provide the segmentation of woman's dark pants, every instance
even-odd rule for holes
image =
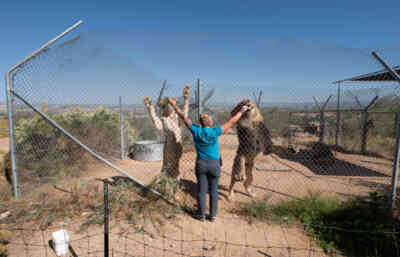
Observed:
[[[218,181],[221,173],[220,162],[219,160],[212,160],[196,159],[196,165],[195,170],[199,188],[198,195],[198,200],[199,214],[205,218],[206,206],[206,194],[208,190],[210,193],[210,216],[215,218],[217,214],[218,204]]]

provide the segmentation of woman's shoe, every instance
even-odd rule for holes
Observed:
[[[192,216],[194,217],[194,218],[202,222],[206,221],[205,220],[205,216],[204,216],[200,214],[196,214]]]

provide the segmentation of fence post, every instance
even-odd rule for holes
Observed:
[[[338,82],[337,102],[337,107],[336,122],[336,126],[335,143],[336,147],[338,147],[340,142],[339,143],[340,126],[340,82]]]
[[[19,198],[18,173],[16,163],[15,153],[14,128],[13,106],[14,99],[11,93],[11,82],[10,73],[9,71],[6,75],[6,96],[7,100],[8,122],[9,129],[10,151],[10,159],[11,163],[13,188],[14,197],[17,201]]]
[[[395,156],[393,165],[392,182],[392,188],[391,205],[392,211],[395,206],[396,199],[397,195],[397,189],[398,177],[399,169],[400,149],[400,113],[396,113],[395,116],[396,139],[396,143]]]
[[[11,91],[11,85],[13,77],[9,77],[13,72],[26,63],[37,56],[43,51],[53,44],[55,42],[69,33],[79,26],[84,22],[79,21],[73,25],[63,32],[43,45],[38,49],[31,53],[31,54],[20,61],[8,70],[6,74],[6,92],[8,115],[9,134],[10,142],[10,154],[11,166],[13,177],[13,186],[14,196],[17,201],[19,198],[18,173],[17,170],[15,154],[14,130],[13,111],[13,105],[12,107],[14,97]]]
[[[330,95],[325,102],[321,105],[320,105],[315,97],[313,97],[314,100],[316,105],[320,112],[319,111],[320,121],[320,125],[319,142],[322,143],[323,143],[323,139],[325,134],[325,117],[324,112],[326,107],[332,96],[333,95]]]
[[[292,118],[292,112],[289,112],[288,133],[288,148],[293,147],[292,142],[292,132],[291,128]]]
[[[396,113],[396,149],[393,168],[392,183],[392,194],[391,205],[392,211],[395,206],[395,204],[397,193],[397,182],[398,180],[400,151],[399,146],[400,148],[400,128],[399,113]],[[372,52],[372,55],[380,62],[382,66],[384,66],[389,73],[393,76],[396,81],[400,83],[400,77],[385,60],[382,59],[376,52]]]
[[[201,101],[200,86],[200,79],[197,79],[197,103],[196,103],[198,108],[198,112],[197,117],[198,115],[198,120],[200,123],[200,115],[202,111],[201,108]]]
[[[362,110],[361,113],[361,122],[362,126],[361,127],[362,131],[361,144],[361,153],[364,154],[365,154],[366,150],[367,132],[367,127],[368,115],[368,111],[364,110]]]
[[[396,80],[400,83],[400,75],[395,72],[392,68],[386,61],[381,58],[377,52],[373,51],[372,54],[388,71],[394,78]]]
[[[124,150],[125,152],[124,135],[123,117],[122,110],[122,96],[119,96],[119,100],[120,122],[120,146],[121,160],[123,160],[125,155]]]
[[[361,122],[362,136],[361,149],[361,153],[364,154],[366,153],[367,143],[367,138],[369,127],[367,126],[369,117],[368,111],[375,103],[379,97],[377,96],[375,96],[366,107],[361,110]],[[360,106],[361,107],[360,101],[359,101],[357,97],[355,97]]]
[[[116,166],[109,161],[105,159],[101,156],[85,145],[81,142],[75,137],[68,132],[53,120],[34,106],[13,90],[10,90],[13,96],[17,97],[20,100],[43,118],[51,125],[73,141],[94,157],[102,162],[108,166],[114,169],[118,172],[124,175],[133,181],[137,185],[155,194],[167,202],[174,205],[174,203],[170,201],[160,193],[152,188],[147,186],[143,183],[130,175],[125,171]]]
[[[104,257],[109,257],[109,211],[108,192],[108,184],[109,184],[107,180],[103,180],[104,186]]]
[[[322,143],[323,143],[323,139],[325,134],[325,117],[324,112],[322,109],[320,112],[320,129],[319,142]]]

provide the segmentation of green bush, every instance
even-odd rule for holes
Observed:
[[[265,108],[261,110],[261,115],[263,116],[265,124],[270,131],[271,135],[274,136],[282,136],[282,133],[289,127],[290,123],[290,112],[276,108],[269,109]]]
[[[85,169],[90,159],[89,154],[77,144],[68,138],[59,131],[52,127],[49,123],[39,116],[35,116],[30,118],[20,119],[16,127],[16,138],[17,160],[21,182],[33,182],[36,180],[43,182],[50,180],[60,175],[74,175],[81,169]],[[95,151],[107,157],[111,157],[116,155],[115,150],[119,150],[120,146],[120,130],[119,113],[113,112],[103,109],[99,109],[94,112],[85,112],[79,109],[73,111],[50,115],[52,119],[77,138],[83,143]],[[133,141],[135,134],[129,123],[126,120],[123,125],[127,130],[129,139]]]
[[[3,245],[0,245],[0,257],[7,257],[8,255],[8,250],[7,246]]]
[[[374,192],[367,197],[350,200],[342,203],[335,199],[323,197],[317,194],[312,194],[303,199],[299,200],[284,201],[274,205],[268,205],[267,198],[249,203],[240,203],[240,208],[234,212],[246,217],[251,221],[255,219],[266,222],[278,221],[290,224],[296,221],[301,222],[304,226],[306,231],[313,235],[319,245],[329,254],[333,254],[339,250],[346,256],[358,256],[362,257],[367,256],[398,256],[399,251],[400,239],[397,234],[400,232],[400,221],[391,216],[391,212],[387,207],[387,199]]]
[[[157,140],[160,138],[161,132],[156,129],[155,126],[149,118],[145,117],[139,117],[133,119],[129,121],[131,127],[135,129],[136,133],[135,134],[135,141],[146,140]],[[130,141],[128,142],[132,142],[134,141]]]
[[[3,244],[8,244],[10,242],[12,235],[12,233],[10,231],[6,230],[0,230],[0,243]]]

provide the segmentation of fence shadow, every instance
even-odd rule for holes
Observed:
[[[378,171],[363,167],[350,162],[339,159],[333,156],[329,156],[329,158],[314,158],[315,154],[311,149],[302,149],[300,152],[291,154],[285,153],[276,153],[280,158],[289,160],[290,161],[296,162],[307,168],[312,172],[317,175],[338,176],[350,176],[373,177],[388,177],[387,175]]]
[[[180,185],[183,191],[192,197],[194,200],[197,199],[198,186],[197,183],[191,180],[185,179],[181,179],[180,181]]]
[[[352,154],[363,155],[363,156],[379,158],[392,161],[393,159],[378,153],[371,151],[366,150],[364,153],[359,150],[350,150],[345,148],[345,147],[337,145],[328,145],[329,148],[333,151],[339,152],[345,154]]]

